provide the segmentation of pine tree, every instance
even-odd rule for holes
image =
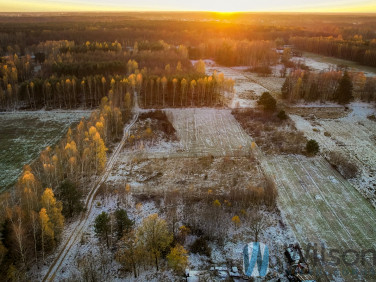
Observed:
[[[117,235],[119,239],[123,236],[124,231],[129,232],[133,225],[133,221],[128,218],[127,212],[123,209],[117,209],[115,212],[116,227]]]
[[[109,237],[111,228],[110,223],[110,216],[105,212],[103,212],[97,216],[95,220],[94,227],[96,235],[101,239],[105,239],[107,247],[109,247]]]
[[[286,77],[286,78],[283,84],[281,90],[283,100],[284,99],[289,99],[289,98],[291,94],[291,81],[290,77]]]
[[[265,111],[275,111],[276,107],[276,101],[272,95],[268,92],[264,92],[258,100],[257,103],[260,105],[262,105]]]
[[[60,192],[60,198],[64,207],[63,212],[66,217],[72,217],[76,212],[80,212],[83,209],[81,201],[82,194],[81,192],[74,183],[69,180],[65,180],[61,185],[59,188]]]
[[[345,71],[339,83],[338,90],[337,88],[336,95],[337,101],[341,104],[346,104],[350,102],[350,101],[353,97],[352,92],[353,88],[353,84],[349,75],[347,71]]]

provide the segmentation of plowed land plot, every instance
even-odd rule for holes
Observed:
[[[288,222],[292,228],[300,244],[304,246],[309,243],[324,243],[328,251],[336,248],[341,253],[350,249],[358,251],[376,248],[376,211],[369,202],[365,199],[340,175],[321,157],[309,159],[302,156],[290,156],[267,157],[267,166],[270,173],[275,176],[279,193],[279,204]],[[373,269],[370,261],[366,261],[366,266],[362,266],[359,262],[350,266],[329,266],[327,257],[327,262],[314,269],[321,280],[326,280],[341,276],[347,281],[358,281],[359,274],[369,281],[375,281],[376,277],[375,272],[365,272]],[[355,259],[348,255],[346,261],[351,262]],[[322,252],[320,246],[318,252]]]
[[[204,109],[171,109],[167,110],[167,114],[175,129],[182,146],[182,151],[181,155],[185,155],[190,157],[210,155],[215,156],[246,156],[250,154],[252,140],[244,131],[232,115],[230,110]]]
[[[291,115],[292,119],[296,122],[296,126],[299,130],[303,131],[307,138],[318,141],[323,152],[338,151],[344,155],[360,168],[360,174],[354,179],[349,180],[365,197],[370,199],[376,207],[376,143],[375,139],[376,133],[376,123],[366,118],[366,116],[375,112],[370,105],[360,103],[351,105],[352,112],[346,117],[338,119],[321,119],[311,120],[305,119],[299,116]]]

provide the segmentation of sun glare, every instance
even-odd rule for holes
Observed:
[[[38,11],[44,12],[61,11],[210,11],[215,12],[226,17],[238,12],[343,12],[369,13],[376,12],[376,4],[372,1],[341,0],[329,3],[328,1],[318,0],[313,3],[294,0],[285,1],[279,0],[260,0],[250,1],[238,0],[225,2],[192,0],[188,2],[176,2],[168,0],[162,0],[157,3],[147,0],[140,0],[133,4],[129,4],[119,0],[113,0],[105,2],[97,0],[81,0],[76,2],[63,0],[55,0],[57,1],[48,0],[43,1],[29,0],[31,1],[19,0],[10,1],[6,0],[0,0],[0,12],[15,12]]]

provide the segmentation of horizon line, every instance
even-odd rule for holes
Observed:
[[[376,11],[359,11],[355,12],[335,11],[300,11],[302,10],[294,11],[283,11],[279,10],[273,11],[268,10],[262,11],[232,11],[226,12],[222,11],[202,10],[105,10],[101,11],[97,10],[74,10],[70,11],[7,11],[1,12],[0,10],[0,14],[10,14],[15,13],[22,14],[29,13],[27,14],[34,13],[54,13],[58,14],[69,13],[184,13],[188,12],[193,13],[207,13],[230,14],[237,14],[257,13],[259,14],[264,13],[290,14],[288,13],[307,14],[376,14]]]

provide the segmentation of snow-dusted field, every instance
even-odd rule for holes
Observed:
[[[330,69],[336,69],[337,65],[349,66],[349,71],[354,72],[363,72],[367,76],[376,76],[376,68],[360,65],[355,62],[350,61],[331,57],[324,56],[312,53],[307,52],[303,52],[303,57],[292,57],[292,61],[296,62],[301,62],[305,64],[312,69],[318,71],[326,71]]]
[[[304,246],[309,243],[318,243],[320,253],[322,243],[326,245],[327,252],[331,249],[336,249],[342,252],[351,249],[357,251],[365,250],[376,247],[376,211],[369,202],[363,197],[321,157],[310,158],[288,155],[290,156],[275,156],[267,158],[269,172],[275,177],[279,192],[279,204],[287,221],[293,230],[300,244]],[[354,270],[360,271],[366,269],[359,264],[348,267],[342,265],[342,275],[338,275],[338,267],[325,264],[324,269],[327,273],[327,278],[333,280],[335,276],[342,276],[347,281],[356,281],[357,276],[347,275],[345,271]],[[314,270],[321,273],[322,269],[318,268]],[[353,261],[350,255],[347,261]]]
[[[297,129],[303,131],[308,139],[314,139],[319,143],[323,153],[334,151],[340,152],[346,156],[355,164],[360,168],[360,172],[358,176],[350,181],[365,197],[370,199],[375,206],[376,204],[375,194],[376,188],[376,122],[368,119],[367,116],[376,113],[375,106],[364,103],[352,103],[350,106],[351,111],[347,116],[336,119],[314,119],[316,120],[306,119],[297,115],[291,115],[291,118],[295,121]]]
[[[278,97],[281,92],[281,89],[283,84],[285,80],[285,78],[281,78],[276,72],[275,70],[278,69],[278,65],[272,67],[273,73],[273,75],[265,77],[261,76],[260,76],[256,73],[248,72],[244,72],[245,77],[261,86],[269,92],[273,94],[277,97]]]
[[[83,118],[90,116],[90,111],[84,111],[75,110],[71,111],[41,111],[19,112],[8,112],[0,113],[0,191],[15,181],[21,172],[23,165],[28,164],[37,157],[41,150],[48,146],[55,144],[66,132],[69,126]]]
[[[221,110],[205,108],[201,109],[172,109],[167,111],[167,115],[177,132],[177,135],[181,143],[183,152],[189,156],[201,156],[205,155],[222,156],[234,156],[247,155],[250,153],[251,139],[241,127],[232,115],[230,110]]]
[[[279,77],[278,69],[280,66],[273,67],[273,76],[261,77],[255,73],[249,72],[249,66],[226,67],[217,65],[213,60],[204,60],[206,65],[206,71],[207,75],[211,75],[215,72],[224,74],[226,78],[230,78],[235,81],[234,90],[234,95],[228,105],[231,108],[253,108],[257,106],[257,99],[265,92],[270,92],[277,95],[279,94],[282,86],[285,79]]]
[[[269,91],[259,84],[253,81],[245,75],[245,70],[249,67],[228,67],[220,66],[216,65],[213,61],[209,60],[205,60],[206,66],[206,73],[211,76],[215,71],[218,73],[223,73],[226,78],[230,78],[235,81],[234,90],[235,91],[233,99],[230,102],[228,106],[231,108],[244,107],[254,107],[257,105],[256,101],[259,96],[264,92]]]

